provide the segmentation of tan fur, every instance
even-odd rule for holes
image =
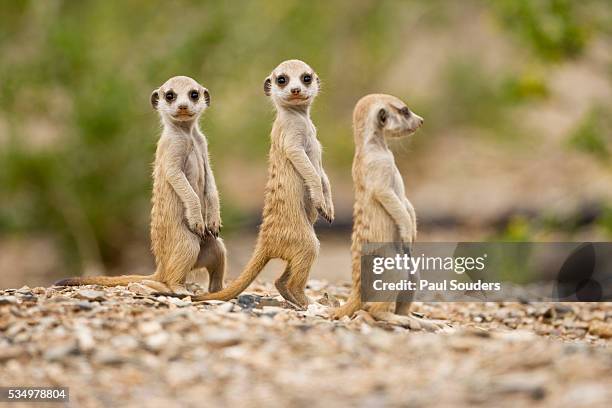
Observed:
[[[364,97],[358,102],[354,110],[353,119],[355,146],[355,153],[352,170],[355,191],[354,222],[351,251],[352,259],[352,291],[346,303],[332,312],[332,317],[337,318],[354,315],[358,310],[366,310],[375,319],[415,328],[419,327],[430,328],[427,322],[408,316],[410,302],[381,302],[362,304],[361,297],[361,254],[363,243],[403,242],[409,246],[416,240],[417,226],[414,208],[405,196],[404,183],[395,163],[393,154],[388,147],[385,138],[405,136],[414,133],[421,125],[423,121],[419,116],[409,111],[404,102],[393,96],[381,94],[373,94]]]
[[[191,270],[206,266],[210,277],[209,291],[221,291],[225,269],[225,247],[218,235],[221,224],[219,198],[208,155],[207,142],[198,125],[199,116],[211,104],[209,91],[190,77],[178,76],[170,79],[151,94],[151,103],[160,114],[163,130],[157,145],[153,175],[153,191],[151,219],[151,234],[152,248],[157,267],[155,274],[148,276],[133,275],[113,277],[70,278],[55,283],[61,285],[98,284],[108,286],[124,285],[131,282],[142,282],[158,290],[179,293],[187,293],[184,285],[187,275]],[[194,99],[190,94],[195,91],[199,97]],[[175,95],[173,100],[166,99],[169,94]]]
[[[253,255],[242,274],[225,289],[217,293],[198,296],[193,300],[229,300],[245,290],[271,258],[279,258],[288,262],[285,271],[275,284],[279,292],[287,300],[304,308],[309,302],[304,292],[310,269],[318,254],[319,244],[313,226],[317,218],[317,212],[330,222],[334,219],[334,212],[329,181],[322,167],[321,146],[316,137],[316,130],[310,118],[310,105],[318,92],[319,84],[315,73],[307,64],[298,60],[289,60],[280,64],[264,82],[265,93],[271,97],[277,111],[277,116],[272,129],[268,173],[262,223]],[[304,74],[311,75],[311,83],[303,83]],[[285,85],[277,83],[282,75],[287,79]]]

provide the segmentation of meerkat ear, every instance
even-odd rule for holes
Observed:
[[[153,108],[156,109],[157,109],[159,101],[159,89],[157,89],[153,91],[150,97],[150,102]]]
[[[316,76],[317,88],[321,89],[319,88],[321,88],[321,84],[320,80],[318,76]]]
[[[383,108],[381,108],[378,113],[377,115],[379,126],[384,127],[385,123],[386,125],[387,115],[388,115],[386,110]]]
[[[207,106],[210,106],[211,102],[210,94],[208,90],[205,88],[204,87],[203,94],[204,98]]]
[[[271,78],[269,77],[265,79],[263,88],[266,96],[270,96],[271,94]]]

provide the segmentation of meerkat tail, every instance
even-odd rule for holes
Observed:
[[[55,286],[71,286],[88,285],[117,286],[124,286],[130,283],[137,282],[147,279],[154,279],[154,275],[125,275],[121,276],[106,276],[84,277],[73,277],[60,280],[54,283]]]
[[[226,301],[236,297],[248,287],[255,279],[270,259],[259,246],[251,258],[241,275],[233,281],[224,289],[220,291],[191,297],[193,301],[218,300],[222,300]]]
[[[360,260],[353,259],[353,271],[351,292],[345,303],[339,307],[336,308],[331,312],[332,318],[339,319],[345,316],[353,317],[354,313],[361,309],[362,305],[361,298],[361,285],[360,264]]]

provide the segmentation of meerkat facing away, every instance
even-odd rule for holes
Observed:
[[[372,94],[364,97],[356,105],[353,115],[353,122],[355,145],[355,152],[352,170],[355,191],[354,222],[351,251],[352,259],[352,291],[346,303],[332,312],[332,317],[337,319],[346,316],[351,316],[360,310],[365,310],[375,319],[413,328],[435,329],[439,327],[438,323],[415,318],[409,315],[410,302],[376,302],[361,304],[361,267],[362,245],[370,243],[401,242],[409,246],[416,240],[417,224],[415,210],[405,195],[405,187],[400,173],[396,166],[393,154],[388,147],[385,138],[406,136],[415,132],[423,124],[423,119],[409,110],[405,103],[393,96],[382,94]]]
[[[206,267],[209,274],[209,291],[214,292],[222,289],[226,260],[226,252],[222,239],[218,237],[221,225],[219,197],[208,154],[207,141],[198,124],[199,116],[210,106],[210,92],[190,77],[178,76],[170,79],[152,93],[150,100],[152,107],[159,113],[163,130],[157,145],[153,175],[153,189],[151,219],[151,241],[157,267],[156,272],[151,276],[133,275],[110,277],[80,277],[61,280],[56,285],[70,286],[88,284],[98,284],[108,286],[125,285],[131,282],[142,282],[159,291],[179,293],[187,293],[184,285],[188,273],[195,268]]]
[[[322,165],[321,146],[316,136],[316,130],[310,118],[310,107],[319,90],[319,79],[311,67],[299,60],[287,60],[278,65],[264,81],[264,92],[273,101],[277,114],[272,130],[268,174],[264,203],[263,218],[253,255],[242,274],[220,292],[198,296],[193,300],[227,300],[236,296],[248,287],[270,259],[279,258],[287,262],[285,271],[275,283],[277,290],[286,300],[304,308],[310,303],[304,291],[310,270],[318,254],[319,244],[313,226],[318,213],[331,224],[334,217],[330,183]]]

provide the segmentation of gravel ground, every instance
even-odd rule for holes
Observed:
[[[70,386],[70,407],[122,406],[138,407],[283,406],[409,406],[506,406],[605,407],[612,403],[612,353],[609,346],[612,335],[612,304],[482,303],[416,303],[413,311],[428,318],[446,319],[452,326],[440,333],[425,333],[369,322],[363,317],[333,322],[326,318],[326,306],[346,297],[349,288],[311,279],[308,294],[320,303],[311,305],[307,311],[296,311],[283,302],[269,284],[253,284],[247,293],[232,302],[192,303],[189,298],[154,297],[140,284],[114,288],[87,286],[76,288],[24,288],[0,291],[0,386]]]

